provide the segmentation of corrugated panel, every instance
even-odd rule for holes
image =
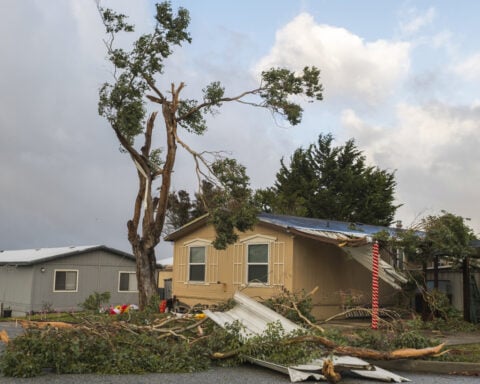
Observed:
[[[287,333],[301,329],[301,327],[272,310],[241,293],[238,292],[233,296],[236,303],[235,307],[226,312],[213,312],[209,310],[202,311],[217,324],[223,328],[236,322],[241,323],[244,327],[241,331],[241,337],[247,338],[264,333],[267,329],[268,324],[279,322]],[[335,368],[339,370],[348,370],[362,377],[374,380],[393,382],[411,381],[405,378],[388,371],[384,370],[356,357],[346,356],[332,356],[332,360]],[[324,359],[313,360],[308,364],[291,366],[289,367],[254,358],[247,357],[247,360],[258,365],[289,375],[292,382],[298,382],[308,380],[312,378],[325,381],[325,377],[321,373]]]
[[[367,236],[386,230],[392,234],[396,233],[398,229],[394,228],[357,223],[344,222],[332,220],[327,220],[312,218],[308,218],[284,215],[278,215],[263,213],[259,215],[259,221],[287,228],[295,228],[301,230],[305,229],[318,230],[328,232],[336,232],[358,236]]]
[[[396,289],[401,289],[399,283],[404,283],[408,281],[404,276],[397,272],[395,270],[391,265],[380,259],[379,262],[379,278]],[[373,267],[372,250],[372,245],[367,245],[369,246],[347,248],[343,248],[343,250],[353,257],[355,260],[371,271]]]
[[[213,312],[209,310],[204,310],[204,313],[219,325],[223,327],[227,324],[231,324],[237,321],[241,323],[245,327],[242,331],[242,336],[248,338],[262,333],[267,329],[267,325],[271,323],[280,322],[283,328],[286,332],[290,332],[300,329],[301,327],[272,310],[239,292],[234,293],[234,299],[236,303],[235,307],[226,312]]]

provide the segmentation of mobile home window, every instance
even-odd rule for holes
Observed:
[[[247,278],[247,283],[268,283],[268,244],[249,244],[248,246],[247,265],[248,263]]]
[[[205,282],[205,247],[189,247],[189,281],[200,282]]]
[[[119,275],[119,292],[135,292],[138,290],[137,283],[136,273],[134,272],[120,272]]]
[[[55,270],[54,291],[77,291],[78,285],[77,286],[78,281],[77,277],[78,277],[78,270]]]

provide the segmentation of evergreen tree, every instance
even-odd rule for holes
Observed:
[[[394,173],[371,166],[366,166],[365,157],[357,148],[353,139],[349,140],[342,146],[333,147],[333,138],[331,134],[324,135],[320,134],[317,143],[311,145],[306,149],[300,148],[296,150],[290,160],[290,164],[286,165],[283,159],[273,187],[257,191],[256,198],[260,205],[267,211],[279,214],[287,214],[300,216],[389,226],[392,222],[398,205],[394,205],[394,193],[396,184]]]

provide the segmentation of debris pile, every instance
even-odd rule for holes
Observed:
[[[206,369],[213,364],[233,364],[247,361],[288,374],[293,383],[311,378],[337,383],[345,373],[376,380],[401,382],[407,379],[374,366],[361,359],[384,360],[430,356],[440,354],[444,345],[420,349],[402,349],[391,351],[381,351],[338,344],[326,337],[321,328],[299,313],[305,327],[301,326],[243,294],[237,292],[234,297],[234,305],[224,312],[205,309],[201,312],[180,314],[176,313],[158,314],[152,318],[139,311],[125,311],[117,316],[100,316],[76,318],[76,323],[17,321],[25,330],[24,335],[9,340],[8,335],[3,331],[0,338],[7,346],[4,356],[3,373],[7,376],[35,376],[48,367],[58,373],[136,373],[159,372],[190,372]],[[298,309],[297,303],[291,303],[291,308]]]

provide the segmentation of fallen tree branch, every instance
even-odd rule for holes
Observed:
[[[418,349],[409,348],[390,351],[379,351],[371,349],[347,346],[341,346],[326,338],[321,336],[309,335],[304,335],[283,340],[280,342],[287,345],[308,342],[319,344],[326,348],[331,353],[338,355],[347,355],[366,359],[379,360],[391,360],[409,358],[415,358],[439,355],[444,347],[443,343],[433,347]],[[214,359],[227,359],[239,355],[242,351],[241,347],[234,350],[226,352],[217,352],[210,355]]]

